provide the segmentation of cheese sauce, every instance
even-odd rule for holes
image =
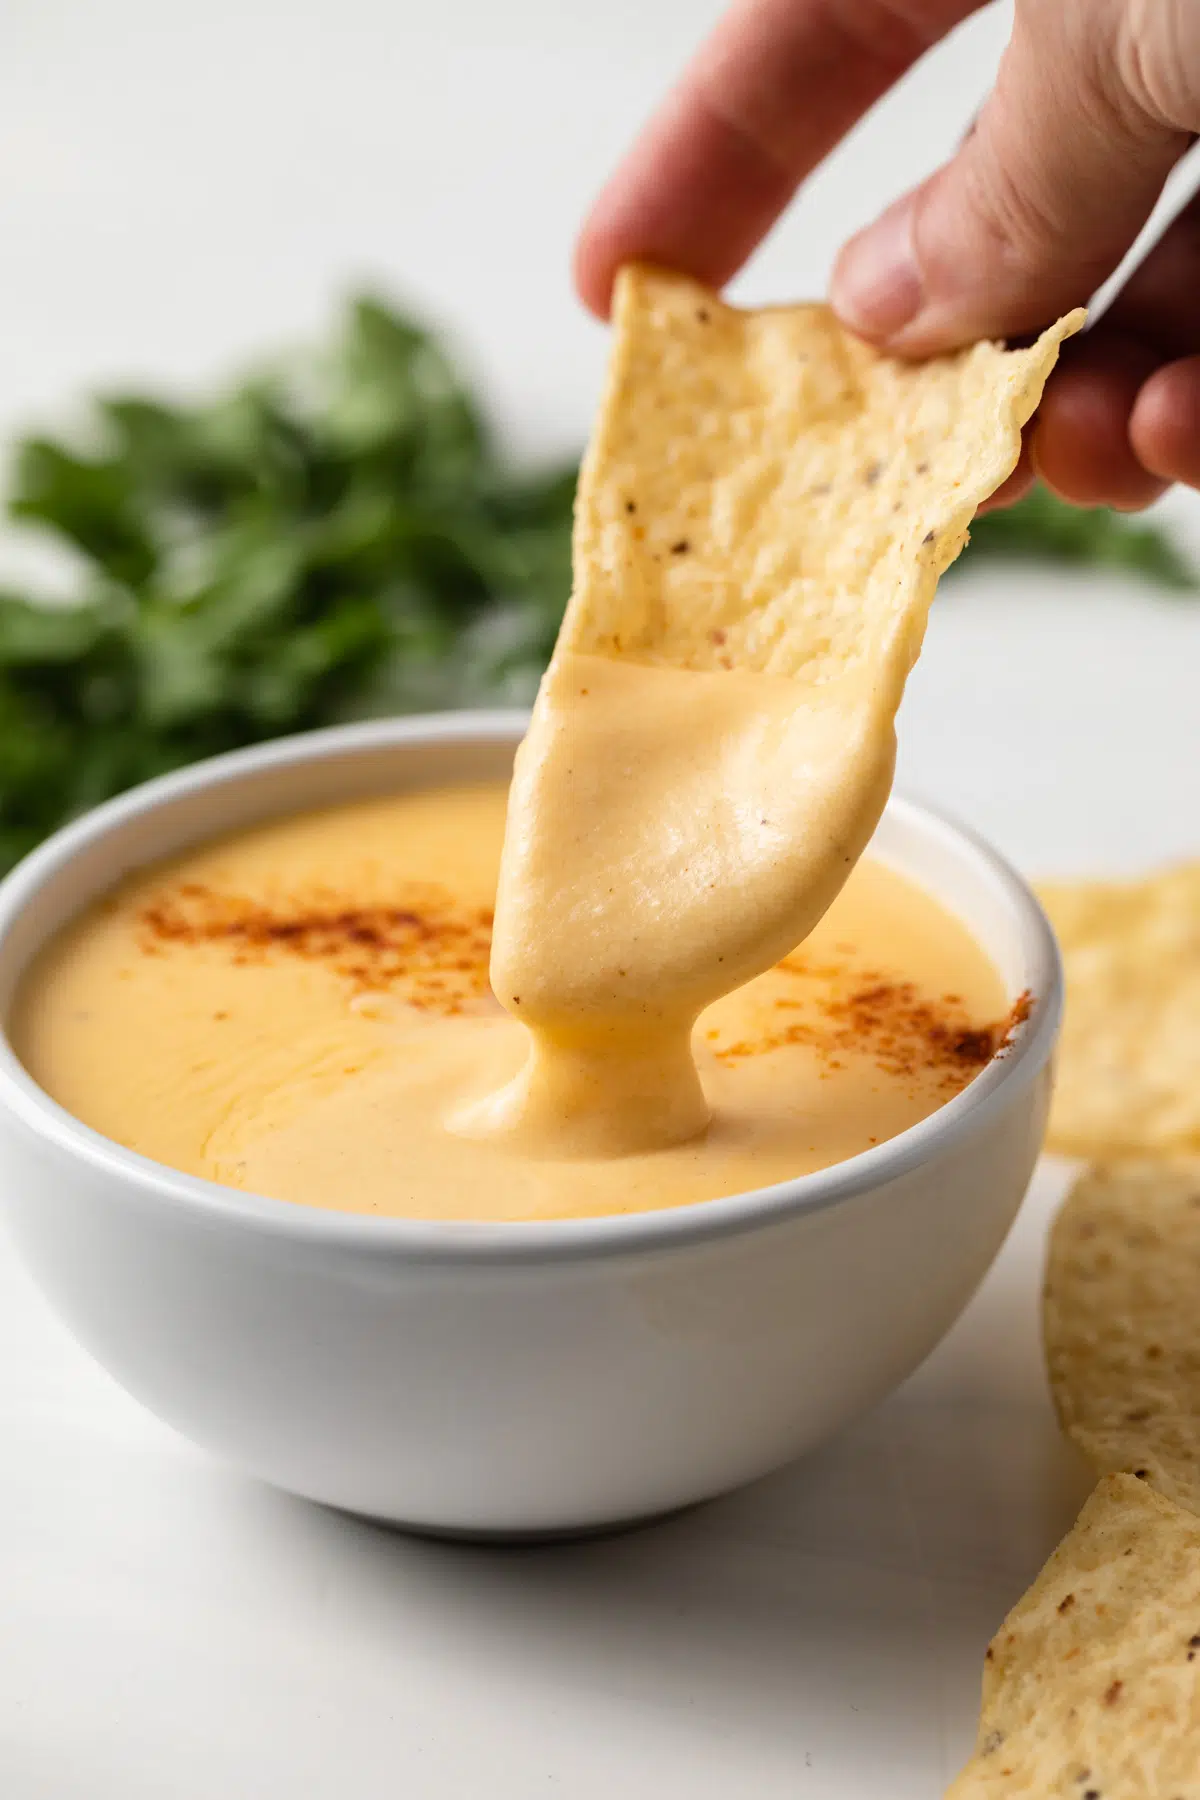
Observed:
[[[1003,1040],[1008,1003],[998,974],[964,927],[895,871],[862,860],[802,947],[711,1005],[704,1001],[766,953],[762,925],[738,918],[739,893],[726,894],[728,959],[719,976],[687,951],[688,891],[704,893],[748,837],[763,849],[740,903],[753,908],[770,885],[770,846],[793,832],[785,811],[746,814],[733,735],[715,718],[698,754],[698,788],[716,751],[730,815],[710,806],[711,858],[705,875],[684,832],[678,853],[690,876],[668,890],[661,860],[646,862],[632,890],[629,974],[579,953],[590,942],[586,908],[576,926],[568,871],[587,887],[607,852],[587,836],[587,791],[559,790],[554,809],[579,839],[566,858],[555,937],[531,963],[530,1006],[558,1022],[537,970],[553,962],[574,994],[606,996],[611,981],[636,983],[649,994],[658,957],[671,973],[657,1047],[698,1011],[682,1042],[702,1113],[698,1129],[652,1149],[643,1140],[615,1155],[610,1121],[626,1105],[645,1123],[643,1092],[663,1079],[656,1046],[627,1067],[606,1057],[599,1077],[588,1045],[561,1035],[568,1087],[582,1080],[586,1103],[565,1130],[551,1094],[548,1131],[488,1129],[488,1113],[527,1067],[529,1033],[493,999],[487,971],[507,796],[499,785],[407,794],[262,825],[134,878],[48,945],[20,992],[10,1030],[19,1055],[44,1089],[88,1126],[156,1161],[242,1189],[321,1208],[428,1219],[526,1220],[646,1211],[752,1189],[838,1162],[902,1131],[959,1092]],[[609,846],[622,881],[654,845]],[[649,763],[640,776],[652,811],[670,777]],[[597,1114],[585,1088],[618,1072]],[[598,773],[589,759],[589,781],[635,779],[633,766]],[[603,1119],[599,1139],[574,1131],[579,1117]]]

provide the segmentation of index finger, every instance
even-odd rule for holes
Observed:
[[[805,176],[922,54],[979,5],[980,0],[737,0],[642,132],[594,204],[577,244],[573,271],[581,298],[596,314],[606,316],[616,269],[634,258],[659,263],[720,287],[737,271],[782,211]]]

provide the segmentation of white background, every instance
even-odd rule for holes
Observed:
[[[982,1645],[1067,1522],[1086,1482],[1049,1419],[1035,1331],[1043,1232],[1065,1172],[1047,1165],[994,1275],[962,1324],[907,1390],[809,1463],[691,1517],[637,1535],[574,1549],[495,1553],[409,1542],[273,1495],[206,1461],[138,1411],[70,1344],[0,1242],[0,1792],[6,1800],[526,1800],[642,1800],[935,1795],[969,1746]],[[605,347],[571,299],[566,272],[571,236],[589,193],[717,7],[708,0],[391,0],[207,0],[8,0],[0,19],[0,434],[65,411],[84,386],[136,377],[188,386],[325,323],[338,295],[365,279],[443,320],[486,384],[501,426],[532,454],[572,448],[585,436]],[[1004,573],[946,586],[902,716],[902,781],[965,816],[1031,872],[1130,870],[1200,849],[1195,689],[1200,672],[1200,605],[1148,596],[1116,582]],[[841,236],[949,151],[984,91],[1005,33],[1004,13],[986,13],[935,53],[814,180],[738,288],[752,299],[818,294]],[[1183,531],[1200,540],[1192,505],[1174,502]]]

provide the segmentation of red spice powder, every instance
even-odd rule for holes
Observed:
[[[435,886],[410,890],[390,903],[357,904],[348,898],[325,892],[309,900],[291,895],[274,904],[188,882],[159,892],[138,913],[139,943],[145,954],[162,954],[172,947],[213,946],[226,948],[230,960],[241,967],[291,957],[326,966],[357,994],[396,991],[415,1008],[442,1015],[456,1015],[487,996],[492,917],[490,910],[465,908]]]
[[[327,890],[309,898],[289,895],[274,904],[192,882],[161,890],[138,912],[139,944],[146,955],[161,955],[174,947],[219,946],[241,967],[291,956],[327,967],[357,994],[393,992],[414,1008],[444,1017],[475,1009],[488,996],[492,911],[462,907],[447,891],[433,886],[412,887],[387,903],[362,904]],[[814,1049],[829,1072],[843,1068],[846,1054],[866,1055],[886,1074],[897,1078],[928,1077],[947,1090],[958,1090],[1005,1045],[1017,1025],[1030,1015],[1030,996],[1022,995],[1006,1018],[980,1026],[970,1021],[957,994],[928,998],[912,983],[870,971],[851,976],[845,965],[818,965],[793,954],[777,967],[796,980],[796,994],[780,996],[774,1003],[777,1014],[805,1013],[751,1040],[721,1043],[719,1031],[707,1032],[715,1056],[726,1064],[793,1045]]]
[[[959,1090],[1006,1045],[1016,1027],[1030,1015],[1031,995],[1021,995],[1005,1018],[981,1026],[971,1021],[956,994],[930,998],[913,983],[874,972],[862,972],[848,989],[845,969],[810,964],[796,954],[777,966],[813,991],[778,998],[774,1004],[777,1012],[803,1011],[807,1016],[751,1039],[723,1045],[715,1033],[714,1055],[725,1064],[793,1045],[815,1050],[827,1069],[843,1069],[845,1054],[868,1056],[882,1073],[899,1079],[926,1078],[947,1091]]]

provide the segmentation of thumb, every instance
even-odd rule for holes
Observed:
[[[831,291],[834,308],[849,328],[902,354],[930,355],[985,336],[1004,337],[1036,329],[1089,296],[1117,265],[1145,222],[1175,161],[1190,141],[1187,129],[1140,97],[1123,77],[1117,37],[1121,14],[1111,3],[1062,6],[1058,0],[1034,0],[1020,6],[995,87],[974,128],[952,160],[845,246],[835,268]]]

